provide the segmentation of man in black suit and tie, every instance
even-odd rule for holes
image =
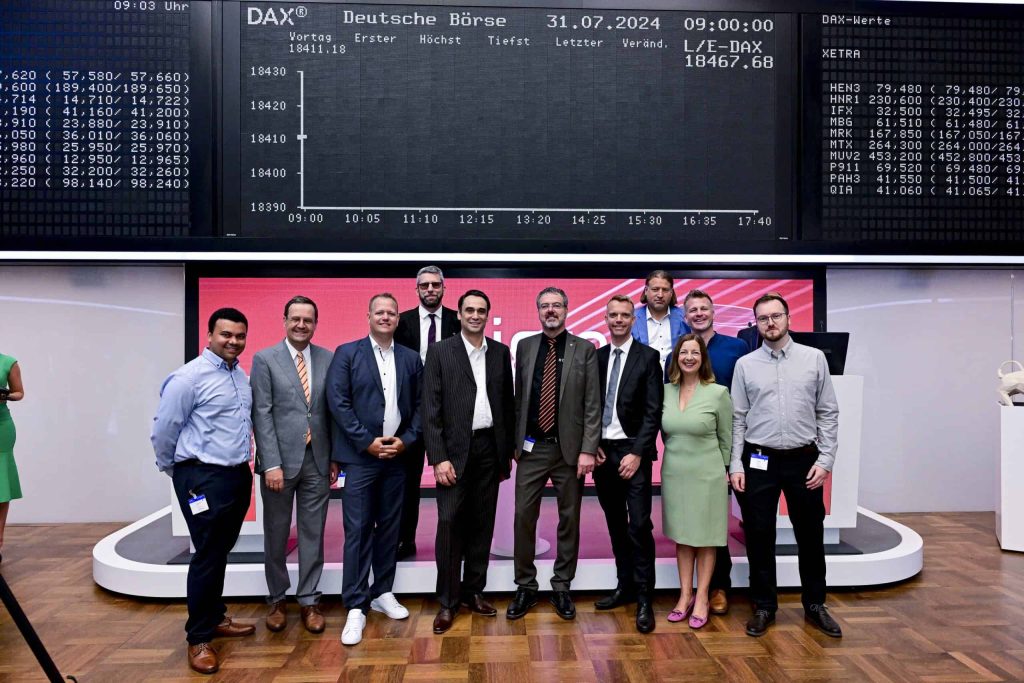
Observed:
[[[421,361],[416,353],[394,343],[393,332],[398,320],[397,300],[390,294],[384,293],[372,296],[369,306],[370,335],[338,347],[329,368],[326,383],[328,404],[334,421],[332,440],[332,477],[342,468],[346,475],[343,493],[344,544],[342,597],[349,614],[340,639],[345,646],[360,643],[368,609],[382,612],[393,619],[408,618],[408,610],[398,603],[392,592],[405,473],[401,457],[406,448],[420,440],[420,384],[422,377]],[[367,584],[372,567],[374,580],[372,587]]]
[[[461,329],[456,311],[442,306],[445,289],[443,272],[436,266],[430,265],[419,269],[416,279],[416,292],[420,302],[418,306],[401,314],[394,336],[395,342],[420,354],[421,363],[426,364],[427,349],[438,341],[457,335]],[[398,560],[416,556],[415,538],[419,515],[421,479],[424,462],[424,443],[421,441],[409,448],[404,455],[407,472],[399,537]]]
[[[611,335],[611,343],[597,350],[602,397],[602,437],[594,477],[598,497],[607,521],[617,570],[617,587],[613,592],[595,603],[597,609],[605,611],[637,600],[636,627],[642,634],[654,630],[654,615],[651,601],[655,582],[655,548],[651,518],[652,496],[652,466],[657,457],[656,439],[660,428],[664,391],[659,352],[632,339],[631,330],[635,319],[634,306],[628,296],[616,295],[607,303],[605,319]]]
[[[576,612],[569,590],[577,567],[583,478],[594,469],[601,430],[601,403],[596,350],[590,342],[567,332],[568,296],[558,287],[548,287],[540,292],[536,302],[543,333],[524,338],[516,347],[516,454],[517,462],[515,496],[514,567],[517,591],[506,612],[507,619],[522,618],[537,601],[538,582],[535,561],[536,529],[544,488],[550,478],[556,492],[559,517],[551,601],[560,617],[574,620]]]
[[[468,290],[458,301],[462,334],[434,344],[427,355],[423,384],[423,428],[428,458],[438,484],[437,495],[438,517],[435,550],[437,569],[437,595],[441,607],[433,622],[433,633],[442,634],[450,629],[461,604],[480,614],[493,617],[497,610],[483,598],[495,517],[499,482],[509,476],[513,451],[514,403],[510,348],[483,335],[490,312],[490,300],[482,290]]]
[[[320,595],[317,589],[324,561],[323,537],[330,494],[331,420],[326,401],[325,382],[333,354],[329,350],[311,343],[318,321],[318,311],[315,303],[306,297],[296,296],[287,302],[284,311],[285,340],[254,355],[250,380],[253,393],[252,416],[256,446],[257,472],[262,475],[261,490],[264,510],[265,570],[271,608],[266,620],[267,629],[277,632],[286,628],[285,594],[290,584],[286,558],[294,501],[299,559],[298,581],[295,593],[305,628],[312,633],[322,633],[326,624],[318,607]]]

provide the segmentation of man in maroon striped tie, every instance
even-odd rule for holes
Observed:
[[[569,590],[576,571],[579,546],[579,528],[583,480],[593,469],[601,432],[601,403],[596,349],[590,342],[567,332],[568,299],[564,291],[554,286],[541,290],[536,301],[543,333],[527,337],[518,344],[516,355],[516,500],[515,504],[514,567],[517,592],[505,613],[508,619],[520,619],[536,604],[539,587],[535,562],[536,530],[542,495],[548,481],[552,481],[557,497],[558,517],[556,558],[553,569],[551,602],[562,619],[574,619],[576,612]]]

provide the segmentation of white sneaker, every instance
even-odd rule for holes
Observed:
[[[389,618],[397,620],[406,619],[409,615],[408,609],[403,606],[398,602],[393,593],[389,592],[381,595],[372,601],[370,606],[373,610],[386,614]]]
[[[363,630],[366,622],[366,618],[360,609],[351,609],[348,613],[346,622],[341,635],[341,642],[345,645],[354,645],[361,642]]]

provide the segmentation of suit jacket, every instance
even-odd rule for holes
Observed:
[[[763,338],[756,326],[750,326],[740,330],[737,334],[737,338],[744,342],[747,346],[748,351],[753,351],[760,347],[763,342]]]
[[[328,371],[326,381],[327,400],[333,420],[332,460],[344,465],[382,463],[365,451],[375,438],[382,436],[385,402],[380,374],[369,337],[364,338],[338,346]],[[396,434],[408,449],[419,441],[421,436],[420,415],[420,387],[422,368],[419,354],[397,344],[393,344],[396,371],[397,402],[402,419]]]
[[[436,465],[448,460],[453,464],[457,477],[462,477],[468,460],[477,387],[463,338],[460,334],[434,344],[428,353],[423,380],[423,431],[429,465]],[[508,346],[488,338],[485,358],[486,390],[492,414],[499,464],[507,472],[514,449],[513,433],[515,416],[511,354]]]
[[[419,313],[419,308],[417,307],[400,314],[394,337],[395,342],[413,350],[419,355],[421,340]],[[441,329],[440,341],[459,334],[461,330],[461,325],[456,311],[442,306],[440,323]]]
[[[285,478],[293,478],[299,474],[305,455],[305,433],[310,430],[313,456],[318,472],[327,476],[331,453],[331,422],[325,394],[326,378],[333,354],[330,350],[310,343],[311,379],[311,398],[308,406],[296,367],[285,341],[257,352],[253,359],[250,379],[253,395],[252,422],[257,449],[256,456],[256,471],[261,474],[269,468],[281,466]]]
[[[558,435],[560,448],[567,463],[576,466],[580,452],[596,454],[601,434],[601,401],[596,350],[591,342],[568,333],[560,378],[558,413]],[[521,448],[525,438],[534,370],[543,332],[520,340],[516,353],[516,433],[514,445],[517,450]]]
[[[620,378],[615,400],[618,418],[626,435],[634,440],[631,452],[645,458],[657,460],[656,440],[660,429],[664,394],[664,386],[659,353],[653,349],[634,341],[620,368]],[[598,365],[602,402],[602,416],[607,393],[608,370],[613,346],[609,344],[597,350]]]
[[[674,306],[669,309],[670,328],[673,347],[679,337],[692,331],[685,321],[685,317],[682,309],[678,306]],[[632,335],[634,339],[645,345],[649,345],[649,339],[647,323],[647,305],[636,308],[636,317],[632,329]]]

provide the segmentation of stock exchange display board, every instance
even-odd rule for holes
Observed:
[[[0,4],[0,239],[7,250],[120,248],[139,250],[334,252],[427,250],[574,253],[877,254],[1024,253],[1024,10],[1006,6],[888,2],[751,2],[725,5],[707,0],[572,3],[481,0],[479,5],[217,0],[8,0]]]

